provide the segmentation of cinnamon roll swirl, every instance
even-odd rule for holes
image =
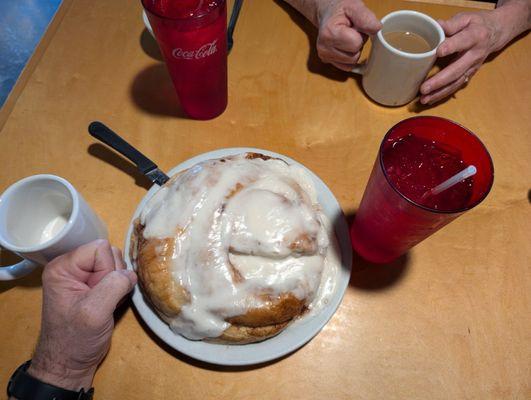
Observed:
[[[246,153],[240,155],[205,161],[173,177],[150,199],[136,221],[131,240],[131,259],[137,272],[143,293],[163,320],[167,322],[173,331],[193,340],[205,340],[234,344],[244,344],[263,340],[275,335],[312,306],[322,285],[324,271],[330,267],[332,233],[318,203],[312,180],[302,168],[290,165],[281,160],[254,153]]]

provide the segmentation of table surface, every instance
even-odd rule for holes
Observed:
[[[346,215],[351,215],[358,206],[382,136],[396,122],[415,115],[439,115],[459,122],[478,134],[492,154],[496,173],[493,190],[483,203],[413,249],[407,256],[388,266],[370,266],[355,256],[351,281],[339,310],[320,334],[297,352],[276,362],[249,368],[228,368],[202,364],[170,350],[152,335],[132,308],[127,308],[117,323],[110,352],[95,377],[97,399],[281,399],[518,399],[531,398],[531,269],[530,235],[531,125],[530,37],[525,37],[485,64],[466,88],[447,101],[430,109],[413,104],[397,108],[384,108],[367,100],[355,79],[318,62],[314,48],[316,31],[290,8],[276,1],[249,1],[244,4],[236,30],[234,48],[229,57],[229,106],[223,115],[211,121],[195,121],[183,118],[175,105],[175,96],[155,44],[143,28],[139,1],[65,0],[30,75],[25,77],[14,101],[0,113],[0,144],[1,154],[0,191],[24,176],[40,173],[58,174],[72,182],[108,225],[112,242],[122,245],[130,218],[149,184],[127,163],[96,143],[87,133],[87,125],[96,118],[107,123],[166,170],[199,153],[223,147],[250,146],[276,151],[298,160],[317,173],[335,193]],[[31,355],[38,334],[41,302],[40,270],[16,282],[0,282],[0,344],[0,387],[5,385],[12,370]],[[445,19],[465,8],[411,1],[367,0],[379,18],[400,7],[418,10]],[[2,251],[2,266],[14,260],[14,256]]]

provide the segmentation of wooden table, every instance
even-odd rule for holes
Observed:
[[[406,259],[388,266],[370,266],[355,257],[351,282],[340,309],[321,333],[299,351],[279,361],[251,368],[232,369],[202,364],[171,351],[153,336],[130,307],[117,324],[110,353],[95,376],[96,399],[531,399],[531,266],[530,237],[531,127],[530,37],[519,40],[486,65],[456,97],[432,108],[414,106],[386,109],[368,101],[353,78],[319,63],[314,48],[316,32],[298,14],[280,2],[257,0],[245,2],[236,31],[235,46],[229,58],[229,107],[220,118],[205,122],[183,119],[174,105],[175,96],[153,41],[143,28],[139,1],[65,0],[61,10],[9,102],[0,114],[1,190],[24,176],[40,173],[59,174],[72,182],[107,223],[112,241],[121,246],[131,216],[148,185],[131,166],[93,141],[86,132],[89,121],[102,119],[166,170],[191,156],[220,147],[253,146],[283,153],[307,165],[329,185],[348,216],[357,209],[382,136],[397,121],[415,115],[438,115],[458,121],[479,135],[491,152],[496,172],[494,187],[486,201],[415,248]],[[40,270],[19,281],[0,283],[0,387],[4,387],[13,369],[31,355],[38,333],[41,301]],[[426,12],[437,18],[447,18],[465,8],[408,1],[367,0],[379,18],[394,9],[407,8]],[[0,255],[4,265],[15,258],[4,252]]]

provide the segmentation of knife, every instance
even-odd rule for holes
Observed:
[[[154,183],[161,186],[169,180],[169,178],[164,172],[160,170],[154,162],[141,153],[108,127],[99,121],[95,121],[89,124],[88,130],[91,135],[92,136],[109,146],[124,156],[135,164],[142,174],[146,176]]]

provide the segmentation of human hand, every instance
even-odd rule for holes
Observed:
[[[446,21],[438,21],[448,38],[437,48],[437,56],[442,57],[457,53],[455,60],[445,68],[424,82],[420,87],[421,94],[420,103],[425,104],[432,104],[454,93],[467,83],[472,76],[476,73],[490,53],[500,49],[501,28],[494,11],[482,11],[471,13],[460,13]]]
[[[122,298],[131,291],[137,281],[136,273],[126,270],[120,249],[110,246],[107,240],[97,240],[53,260],[43,270],[43,305],[40,337],[28,373],[43,381],[66,389],[77,390],[90,388],[96,368],[108,352],[114,325],[113,313]]]
[[[317,13],[318,17],[319,31],[317,42],[317,48],[318,54],[322,61],[326,63],[330,63],[339,69],[350,72],[355,66],[360,56],[363,46],[367,39],[367,35],[375,34],[380,30],[382,26],[380,22],[372,12],[365,5],[361,0],[327,0],[320,3]]]

